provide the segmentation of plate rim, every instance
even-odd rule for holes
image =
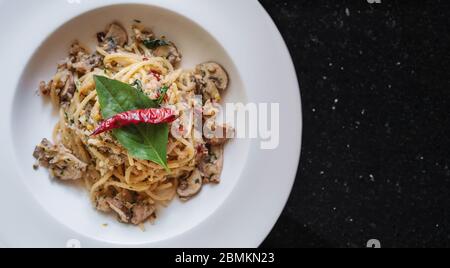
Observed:
[[[303,127],[300,89],[293,61],[285,42],[271,17],[258,1],[241,1],[235,0],[227,1],[195,0],[191,2],[199,4],[208,2],[209,7],[217,13],[217,9],[226,10],[234,10],[237,6],[244,10],[252,10],[252,19],[264,25],[269,32],[271,39],[267,41],[275,47],[285,76],[289,87],[286,91],[283,99],[279,96],[273,97],[286,103],[290,103],[289,110],[294,121],[290,125],[295,133],[289,133],[288,137],[292,143],[289,152],[293,159],[287,160],[290,170],[281,171],[288,177],[282,186],[273,187],[283,196],[276,197],[276,204],[271,207],[270,216],[265,216],[259,211],[247,210],[248,214],[244,215],[239,215],[247,204],[243,205],[237,212],[232,213],[239,201],[230,199],[242,199],[248,191],[255,190],[256,195],[247,197],[251,202],[258,201],[258,194],[268,193],[266,188],[256,190],[241,182],[242,178],[236,183],[235,188],[242,184],[242,189],[235,189],[218,209],[197,226],[186,232],[163,241],[131,245],[119,244],[96,240],[88,237],[81,238],[87,246],[94,247],[108,246],[177,247],[181,245],[188,247],[200,247],[205,245],[209,247],[229,247],[233,246],[246,247],[258,247],[272,230],[283,210],[291,193],[297,172],[301,149]],[[57,28],[75,16],[97,8],[115,4],[137,3],[153,5],[168,9],[187,17],[203,27],[220,41],[224,36],[219,37],[209,30],[210,24],[201,21],[190,16],[193,11],[174,0],[118,0],[100,1],[88,1],[85,5],[73,6],[70,10],[66,8],[62,13],[67,14],[68,18],[61,20],[61,15],[55,28],[49,27],[44,33],[44,37],[41,36],[34,41],[33,47],[39,47],[39,40],[44,40]],[[227,230],[211,238],[197,238],[214,232],[215,222],[226,218],[230,215],[240,216],[244,218],[254,212],[254,217],[264,221],[254,228],[249,228],[248,223],[244,221],[238,222],[229,220],[227,228],[235,228],[232,230]],[[56,226],[44,232],[53,234],[51,241],[30,242],[30,245],[41,246],[52,246],[56,245],[65,246],[60,242],[69,237],[82,236],[63,226]],[[2,71],[13,76],[14,80],[18,80],[28,59],[32,56],[35,50],[31,50],[21,55],[11,70],[1,67]],[[10,225],[0,229],[0,240],[6,239],[5,245],[24,246],[30,238],[15,242],[8,230],[15,227]],[[13,159],[8,159],[8,152],[14,154],[11,142],[4,150],[0,152],[0,159],[5,167],[10,162],[17,168]],[[0,108],[2,112],[10,113],[15,90],[6,93],[7,104]],[[35,214],[43,209],[25,197],[24,203],[21,205],[33,210]],[[251,24],[255,23],[247,17],[239,17],[240,12],[236,12],[233,16],[235,23],[244,22]],[[44,228],[48,224],[54,224],[55,219],[35,219],[39,224],[39,228]],[[235,47],[231,53],[225,44],[221,43],[235,63],[233,56],[240,55],[241,51]],[[2,2],[2,12],[7,12],[8,8],[14,10],[17,6],[10,2]],[[229,231],[241,231],[240,227],[245,229],[247,236],[241,237],[230,235]],[[247,66],[246,76],[255,79],[250,71]],[[12,57],[20,51],[14,51],[5,57]],[[258,42],[250,37],[245,42]],[[18,174],[12,171],[8,176],[18,176]],[[36,232],[28,231],[32,238]],[[281,114],[286,115],[286,109],[282,109]],[[13,1],[23,5],[25,1]],[[16,189],[20,189],[20,185],[13,185]],[[241,74],[242,79],[245,83],[246,78]],[[252,142],[252,148],[255,149],[255,142]],[[243,176],[252,176],[246,172]],[[45,5],[37,5],[43,9]],[[5,138],[12,140],[13,136]],[[50,3],[56,5],[55,0]],[[284,122],[288,119],[280,118]],[[17,88],[11,83],[13,89]],[[7,135],[2,133],[0,137]],[[27,224],[22,223],[26,228]],[[257,154],[257,158],[262,156]]]

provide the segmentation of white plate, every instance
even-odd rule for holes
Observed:
[[[300,154],[301,134],[301,108],[298,84],[293,64],[282,38],[271,19],[257,1],[165,0],[107,0],[0,1],[0,21],[5,39],[0,43],[3,104],[0,108],[5,128],[0,135],[3,147],[0,153],[0,210],[3,216],[0,225],[0,242],[6,246],[23,247],[63,247],[73,242],[84,247],[110,247],[131,246],[154,247],[257,247],[271,230],[285,205],[294,181]],[[260,150],[260,139],[236,139],[227,145],[222,183],[218,186],[206,186],[198,197],[185,204],[176,201],[160,213],[156,223],[144,232],[135,227],[119,224],[113,217],[100,214],[93,209],[85,192],[76,186],[71,187],[49,178],[45,170],[34,171],[32,153],[34,146],[44,137],[50,137],[52,128],[56,120],[49,105],[36,95],[38,81],[50,78],[55,71],[55,63],[64,57],[71,42],[77,38],[84,44],[92,45],[95,41],[95,33],[101,30],[110,22],[115,20],[127,25],[134,19],[139,19],[176,43],[183,54],[183,67],[190,67],[207,60],[214,60],[223,64],[230,73],[231,85],[225,98],[226,102],[280,103],[280,145],[274,150]],[[109,227],[102,227],[105,222]]]

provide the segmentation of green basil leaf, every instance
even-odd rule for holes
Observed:
[[[114,130],[113,134],[118,141],[124,146],[133,157],[144,160],[148,160],[160,165],[168,171],[167,160],[167,149],[169,130],[168,124],[160,124],[156,125],[146,124],[141,124],[137,125],[133,125]],[[158,107],[158,103],[147,96],[130,85],[119,81],[100,76],[94,77],[98,97],[103,118],[109,118],[119,113],[133,110]]]
[[[130,85],[132,86],[139,90],[139,91],[143,92],[143,88],[142,83],[139,79],[137,79]]]
[[[143,40],[143,44],[148,48],[151,49],[155,49],[162,46],[166,46],[170,44],[167,41],[159,39],[145,39],[147,40]]]
[[[162,86],[164,87],[160,88],[159,92],[160,94],[159,98],[156,100],[158,104],[158,105],[162,105],[161,104],[163,101],[166,95],[169,88],[166,86]]]
[[[158,103],[147,96],[146,95],[130,85],[119,81],[110,79],[102,76],[94,76],[95,83],[101,109],[102,115],[105,118],[109,118],[119,113],[137,109],[154,108],[158,108]]]

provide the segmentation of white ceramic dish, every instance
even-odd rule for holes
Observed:
[[[301,110],[298,84],[292,62],[283,40],[270,18],[257,1],[165,0],[110,0],[24,1],[0,1],[0,23],[7,26],[14,20],[14,27],[4,27],[8,40],[0,44],[1,56],[5,63],[0,66],[3,83],[3,104],[0,108],[5,128],[0,135],[4,145],[0,154],[1,182],[0,193],[0,208],[3,215],[9,215],[0,225],[0,242],[6,246],[64,247],[68,241],[80,241],[82,247],[115,247],[126,246],[159,247],[256,247],[262,242],[277,220],[289,195],[295,176],[300,153],[301,133]],[[49,137],[56,119],[49,105],[36,95],[37,82],[50,78],[55,70],[55,64],[64,57],[71,42],[76,38],[86,45],[94,45],[95,34],[113,20],[127,25],[137,18],[175,42],[184,55],[182,67],[190,67],[207,60],[219,61],[229,71],[232,83],[224,101],[231,102],[280,103],[280,146],[274,150],[261,150],[259,139],[237,139],[227,146],[225,154],[225,165],[221,184],[216,187],[206,187],[199,196],[186,204],[176,201],[160,213],[156,223],[144,232],[137,228],[117,223],[113,217],[102,215],[93,209],[84,190],[51,180],[45,170],[33,171],[34,160],[31,155],[35,145],[44,137]],[[105,222],[109,227],[102,227]]]

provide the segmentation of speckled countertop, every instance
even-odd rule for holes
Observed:
[[[383,247],[429,247],[450,246],[450,20],[450,1],[392,1],[382,0],[380,4],[370,4],[364,1],[282,1],[260,0],[274,19],[287,43],[295,63],[299,78],[303,105],[304,126],[302,155],[295,186],[286,208],[274,229],[263,244],[262,247],[364,247],[369,239],[378,239]]]

